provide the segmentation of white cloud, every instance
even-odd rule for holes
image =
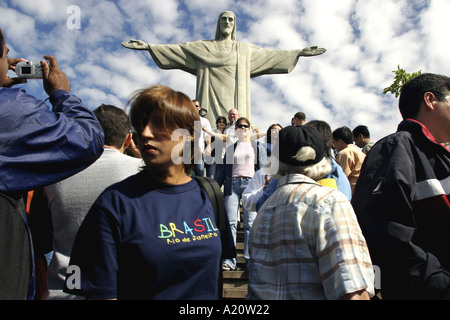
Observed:
[[[450,29],[450,22],[449,18],[450,12],[450,2],[443,0],[432,0],[428,9],[423,13],[420,25],[422,33],[420,36],[421,42],[422,40],[425,51],[422,55],[422,59],[426,61],[428,69],[425,71],[446,74],[446,75],[450,74],[450,66],[448,62],[448,54],[450,51],[450,43],[445,35]]]
[[[350,44],[354,41],[355,37],[350,21],[353,11],[353,1],[346,0],[340,1],[325,0],[319,1],[308,0],[302,1],[303,7],[302,15],[299,17],[301,25],[300,31],[306,35],[311,45],[317,45],[325,47],[330,51],[330,58],[335,57],[335,54],[340,51],[341,47]]]
[[[88,107],[92,110],[96,109],[99,106],[103,104],[109,104],[114,105],[118,107],[122,107],[122,103],[118,98],[113,95],[106,93],[102,90],[95,88],[83,87],[78,92],[79,95],[84,97],[83,101],[86,105]]]
[[[25,0],[15,0],[14,5],[21,9],[24,13],[36,19],[42,23],[56,23],[60,22],[65,23],[67,15],[66,14],[66,10],[70,5],[74,4],[74,0],[60,0],[56,1],[52,0],[37,0],[33,1]]]
[[[132,29],[129,33],[132,38],[137,38],[147,42],[156,43],[165,43],[169,39],[173,42],[179,42],[186,38],[189,33],[186,29],[186,21],[190,21],[189,16],[185,16],[179,9],[178,1],[174,0],[156,1],[134,0],[119,0],[118,4],[120,8],[124,13],[124,17],[126,21]],[[122,39],[125,41],[130,39]]]
[[[35,20],[33,17],[23,14],[15,10],[9,8],[1,7],[0,6],[1,26],[4,34],[7,39],[7,43],[9,47],[15,47],[21,45],[23,45],[25,40],[25,45],[33,47],[36,45],[36,41]]]
[[[83,26],[81,31],[84,35],[83,39],[85,43],[89,43],[94,46],[110,39],[114,40],[123,34],[124,21],[120,12],[116,5],[111,2],[101,1],[92,6],[82,6],[80,7],[83,20]]]
[[[285,16],[277,14],[271,14],[254,23],[250,27],[247,39],[251,39],[251,42],[260,44],[267,48],[296,49],[298,44],[302,42],[301,35],[293,28],[294,26],[289,19]]]

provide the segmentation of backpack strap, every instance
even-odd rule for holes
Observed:
[[[221,190],[217,182],[211,178],[207,177],[194,176],[195,179],[199,184],[206,192],[211,201],[213,208],[215,216],[215,221],[218,228],[221,234],[225,232],[226,228],[224,200],[223,192]]]
[[[194,176],[194,178],[197,182],[206,192],[212,204],[215,216],[216,225],[219,229],[222,246],[222,259],[227,258],[234,258],[236,255],[236,251],[234,243],[231,237],[231,233],[228,218],[226,214],[224,203],[224,195],[217,182],[213,179],[208,177]],[[219,267],[219,280],[218,289],[219,299],[223,299],[223,270],[220,262]]]
[[[222,191],[217,182],[213,179],[209,177],[193,176],[198,183],[206,192],[211,201],[214,211],[216,224],[220,232],[220,235],[223,247],[223,259],[230,258],[234,258],[236,255],[236,250],[232,236],[229,222],[228,217],[225,210],[224,199],[224,195]]]

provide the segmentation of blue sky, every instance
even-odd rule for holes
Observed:
[[[450,28],[450,0],[256,0],[244,1],[222,0],[119,0],[115,1],[97,0],[7,0],[0,3],[0,26],[4,32],[10,52],[9,56],[39,61],[45,53],[55,56],[71,81],[72,92],[77,95],[92,109],[103,103],[111,104],[124,108],[133,92],[149,85],[161,83],[183,92],[195,99],[195,76],[176,70],[159,70],[147,52],[127,50],[119,44],[132,38],[158,44],[213,39],[218,15],[225,10],[233,10],[237,16],[237,40],[248,42],[267,48],[278,49],[293,49],[316,45],[328,50],[323,56],[302,59],[290,74],[263,76],[251,80],[252,100],[252,123],[264,130],[272,123],[287,125],[295,112],[304,111],[308,120],[318,119],[327,121],[333,129],[345,125],[353,129],[358,124],[367,124],[375,140],[395,131],[401,120],[395,96],[382,94],[383,89],[392,83],[395,69],[399,65],[408,72],[422,71],[450,75],[448,57],[450,42],[446,40],[446,33]],[[46,98],[40,80],[30,80],[24,87],[28,92],[42,99]]]

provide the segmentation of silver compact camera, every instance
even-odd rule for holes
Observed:
[[[29,61],[20,61],[20,62],[16,64],[15,71],[17,75],[19,78],[34,79],[38,79],[43,78],[43,72],[42,68],[41,63],[40,61],[35,62]]]

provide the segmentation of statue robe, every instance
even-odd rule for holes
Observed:
[[[300,50],[272,50],[264,49],[248,43],[233,41],[231,50],[220,49],[219,42],[211,40],[212,41],[197,41],[178,44],[158,45],[150,44],[149,51],[156,64],[163,69],[180,69],[197,76],[196,98],[200,101],[201,106],[208,111],[207,118],[211,123],[215,123],[218,116],[227,116],[230,109],[235,108],[239,111],[239,116],[251,119],[250,78],[266,74],[278,74],[291,72],[296,65],[299,57]]]

